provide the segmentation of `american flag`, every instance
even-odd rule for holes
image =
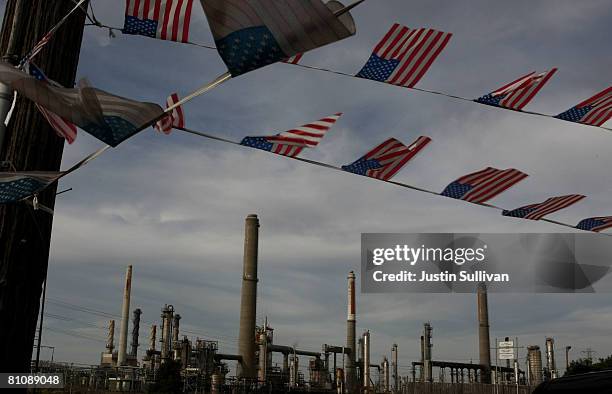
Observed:
[[[42,190],[48,186],[60,177],[62,173],[54,172],[13,172],[15,173],[0,172],[0,204],[4,204],[17,202],[29,197]]]
[[[66,139],[69,144],[71,144],[76,140],[77,134],[77,127],[72,123],[66,120],[38,104],[35,105],[56,133],[59,136]],[[50,82],[45,75],[37,66],[30,62],[26,64],[29,74],[41,82],[50,83]]]
[[[333,14],[339,4],[336,0],[325,3],[321,0],[205,0],[202,4],[220,55],[227,66],[232,76],[236,76],[294,56],[348,37],[356,33],[353,19],[348,12],[338,17]]]
[[[483,203],[495,197],[529,176],[528,175],[516,169],[508,169],[502,170],[490,167],[483,170],[463,176],[447,186],[441,194],[441,195],[474,203]]]
[[[522,77],[502,87],[491,93],[474,100],[483,104],[502,107],[515,110],[520,110],[526,106],[535,96],[555,73],[558,69],[554,68],[551,70],[537,74],[533,72]]]
[[[342,166],[343,170],[357,174],[384,180],[389,180],[418,153],[428,144],[431,142],[431,138],[422,136],[409,146],[403,144],[395,138],[390,138],[372,150],[356,161],[348,165]]]
[[[612,86],[611,86],[601,92],[570,109],[556,116],[557,118],[573,122],[582,123],[595,126],[601,126],[612,117]]]
[[[0,81],[19,93],[43,107],[49,111],[74,124],[100,140],[113,147],[142,130],[164,114],[162,109],[158,104],[141,102],[114,95],[90,86],[82,79],[76,88],[64,88],[40,81],[29,75],[4,62],[0,62]]]
[[[294,64],[295,65],[299,64],[299,63],[303,57],[303,54],[301,53],[284,60],[283,62],[290,64]]]
[[[141,35],[164,40],[168,40],[180,42],[188,42],[190,22],[193,0],[126,0],[125,20],[123,33]]]
[[[168,115],[163,118],[156,123],[155,129],[166,134],[171,134],[172,128],[176,127],[181,128],[185,127],[184,113],[181,105],[169,112]],[[180,101],[179,97],[177,93],[173,93],[167,98],[166,109]]]
[[[612,215],[607,217],[597,217],[589,218],[582,220],[577,224],[576,228],[588,231],[600,232],[609,228],[612,228]]]
[[[251,137],[246,137],[241,141],[241,145],[247,146],[291,157],[297,157],[305,147],[316,147],[322,139],[342,114],[338,113],[308,124],[273,136]]]
[[[392,27],[374,49],[373,53],[366,64],[356,76],[359,77],[406,87],[414,87],[424,75],[450,40],[452,34],[427,28],[411,29],[396,23]]]
[[[562,196],[550,198],[541,203],[524,206],[513,210],[505,210],[501,213],[505,216],[508,216],[533,220],[539,220],[547,215],[568,207],[587,197],[583,195],[565,195],[567,196]]]

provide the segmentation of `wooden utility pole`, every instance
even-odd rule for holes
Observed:
[[[42,287],[47,271],[52,222],[52,215],[41,211],[34,211],[30,205],[20,204],[0,206],[0,372],[29,372]],[[8,162],[11,166],[2,170],[34,171],[55,171],[60,169],[64,140],[58,137],[33,104],[27,99],[19,98],[0,151],[0,161]],[[0,53],[5,61],[16,63],[65,15],[76,5],[72,0],[7,0],[0,38]],[[55,34],[47,46],[36,57],[35,62],[50,78],[67,87],[74,85],[86,14],[78,9]],[[39,195],[39,202],[53,209],[56,189],[52,187]]]

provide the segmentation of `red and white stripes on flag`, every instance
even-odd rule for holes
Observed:
[[[573,194],[575,195],[569,195],[550,198],[541,203],[529,205],[515,210],[514,211],[522,211],[526,213],[525,215],[517,215],[525,219],[538,220],[549,214],[553,213],[566,208],[587,197],[583,195]],[[516,216],[511,214],[506,216]]]
[[[466,201],[478,204],[483,203],[495,197],[529,176],[528,175],[516,169],[508,169],[502,170],[488,166],[486,169],[463,176],[447,186],[441,195]]]
[[[469,183],[475,187],[465,194],[462,199],[474,203],[483,203],[491,199],[526,178],[528,175],[516,169],[510,169],[500,170],[493,168],[487,168],[486,170],[460,178],[459,183]]]
[[[342,167],[343,170],[357,174],[383,180],[389,180],[396,174],[415,156],[428,144],[431,142],[431,138],[422,136],[409,146],[407,146],[395,138],[390,138],[379,145],[351,164]]]
[[[448,33],[428,28],[411,29],[405,26],[395,23],[385,36],[374,49],[374,54],[383,59],[388,60],[395,60],[399,62],[391,74],[386,78],[386,82],[396,85],[407,87],[413,87],[418,83],[447,44],[452,36],[452,33]]]
[[[168,113],[168,115],[163,118],[156,123],[155,129],[166,134],[171,134],[172,128],[177,127],[181,128],[185,127],[184,113],[182,106],[178,106]],[[177,93],[173,93],[167,98],[166,109],[172,106],[180,101],[179,97]]]
[[[294,64],[295,65],[299,64],[299,63],[303,57],[303,53],[300,53],[296,55],[286,59],[283,62],[290,64]]]
[[[609,120],[612,116],[612,86],[611,86],[566,111],[556,116],[556,117],[564,120],[586,124],[594,126],[601,126]]]
[[[557,70],[557,68],[552,68],[551,70],[537,74],[533,72],[522,77],[510,83],[491,93],[493,97],[503,96],[499,102],[499,106],[515,110],[520,110],[526,106],[544,86]]]
[[[190,22],[193,3],[193,0],[126,0],[126,19],[124,28],[124,32],[131,34],[138,34],[152,37],[164,40],[168,40],[180,42],[188,42]]]
[[[37,104],[36,106],[43,116],[47,121],[59,137],[65,138],[68,143],[71,144],[76,140],[77,134],[77,127],[72,123],[66,120],[52,112]]]
[[[409,146],[406,146],[399,141],[393,138],[389,139],[369,153],[368,156],[374,157],[380,164],[383,168],[370,170],[367,175],[378,179],[389,180],[398,172],[431,141],[430,137],[421,136]]]
[[[316,147],[325,135],[336,122],[343,113],[337,113],[332,115],[311,123],[289,130],[268,138],[269,142],[276,143],[300,145],[304,147]]]

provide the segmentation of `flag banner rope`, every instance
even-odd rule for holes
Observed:
[[[397,85],[362,77],[357,75],[328,68],[300,63],[304,53],[296,54],[298,58],[296,62],[295,56],[288,59],[284,59],[279,62],[306,69],[357,79],[368,79],[375,82],[381,82],[390,85],[425,93],[478,104],[483,105],[492,106],[491,103],[484,100],[485,96],[478,98],[469,98],[445,92],[422,88],[414,86],[407,86]],[[526,110],[521,106],[509,107],[503,105],[492,105],[495,107],[500,109],[512,111],[534,116],[544,117],[552,119],[569,121],[576,124],[598,128],[608,132],[612,131],[612,128],[601,125],[604,124],[581,122],[575,121],[568,117],[563,117],[564,113],[557,115],[547,114],[539,112]],[[189,41],[182,43],[210,50],[217,50],[216,46]],[[89,24],[86,26],[94,26],[111,30],[121,31],[122,29],[118,27],[109,26],[96,21],[96,23]],[[552,69],[551,72],[541,76],[543,80],[545,77],[544,83],[550,78],[556,69]],[[534,87],[537,89],[544,84]],[[531,95],[529,102],[533,97]]]
[[[348,171],[340,167],[331,164],[295,156],[284,156],[291,159],[317,166],[333,170],[340,171],[346,174],[353,174],[395,185],[404,188],[432,195],[440,196],[444,196],[443,194],[430,190],[404,183],[386,179],[376,178],[354,172]],[[240,143],[214,134],[183,127],[175,127],[176,130],[179,130],[189,134],[221,142],[244,147],[244,145]],[[540,221],[546,222],[576,230],[591,231],[584,228],[565,223],[551,219],[541,218]],[[507,209],[483,202],[478,202],[463,200],[473,204],[502,212],[507,211]],[[606,236],[612,236],[612,234],[606,233],[599,233]]]
[[[19,64],[19,67],[21,67],[27,62],[33,59],[46,45],[49,42],[53,35],[68,19],[77,9],[82,9],[81,7],[87,0],[80,0],[67,14],[46,33],[43,37],[22,59]]]

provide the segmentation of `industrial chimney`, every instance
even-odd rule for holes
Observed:
[[[546,347],[547,367],[550,379],[555,379],[558,377],[558,373],[556,369],[556,365],[554,353],[554,339],[549,336],[546,340]]]
[[[479,349],[480,363],[484,368],[481,377],[481,383],[491,383],[491,378],[490,339],[489,330],[488,307],[487,291],[485,282],[478,285],[477,296],[478,308],[479,338]]]
[[[122,310],[122,314],[118,354],[117,365],[121,366],[126,364],[127,344],[128,328],[129,320],[130,298],[131,292],[132,270],[132,264],[127,267],[126,275],[124,292]]]
[[[256,345],[255,340],[256,318],[257,276],[258,242],[258,237],[259,221],[257,215],[252,214],[247,216],[245,226],[244,256],[243,265],[243,277],[241,293],[240,321],[239,342],[238,346],[239,354],[242,358],[242,363],[239,362],[237,368],[237,376],[244,378],[256,378]]]
[[[541,352],[539,346],[528,346],[528,361],[529,383],[534,386],[539,385],[542,381],[542,365]]]
[[[139,343],[139,333],[140,317],[142,313],[141,309],[138,308],[133,311],[133,326],[132,333],[131,350],[130,355],[135,358],[137,358],[137,355]]]
[[[347,329],[346,346],[349,351],[346,362],[345,369],[347,392],[352,393],[356,391],[356,371],[355,367],[356,357],[356,312],[355,289],[355,273],[350,271],[347,278],[348,282],[348,288],[347,295],[348,293],[347,312]]]

